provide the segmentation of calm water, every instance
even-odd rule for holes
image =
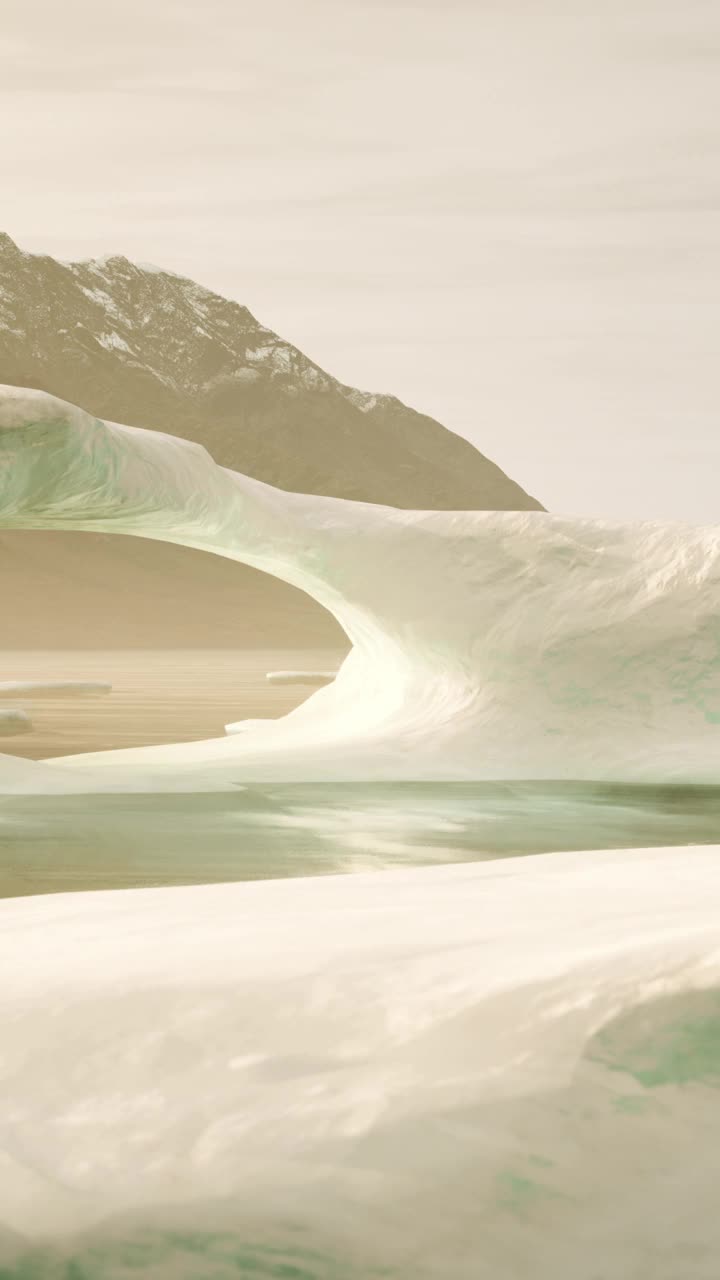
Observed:
[[[30,698],[6,704],[26,709],[33,719],[34,732],[0,740],[0,750],[33,759],[70,754],[223,737],[225,723],[246,718],[273,718],[285,715],[314,691],[308,687],[270,685],[265,673],[275,670],[333,670],[339,667],[345,654],[335,650],[278,648],[270,650],[206,650],[0,651],[0,680],[86,680],[112,683],[109,697],[56,699]]]
[[[720,787],[508,783],[502,784],[268,784],[223,793],[37,797],[0,797],[0,896],[316,875],[509,857],[560,850],[720,842]],[[113,1219],[80,1236],[29,1244],[0,1226],[0,1280],[126,1280],[131,1274],[161,1280],[422,1280],[506,1280],[508,1252],[514,1258],[518,1234],[572,1199],[541,1200],[543,1170],[516,1162],[484,1174],[484,1131],[493,1129],[489,1111],[468,1118],[459,1104],[457,1115],[437,1115],[418,1132],[390,1124],[388,1141],[413,1144],[414,1157],[430,1158],[417,1185],[443,1195],[445,1168],[449,1186],[437,1223],[454,1248],[467,1232],[477,1241],[477,1261],[436,1265],[416,1257],[417,1189],[381,1182],[360,1146],[358,1166],[332,1165],[318,1191],[310,1179],[305,1199],[278,1187],[260,1216],[235,1201],[173,1209],[149,1205],[144,1216]],[[115,690],[107,700],[38,702],[32,709],[37,730],[5,748],[32,757],[215,735],[232,719],[281,715],[308,695],[307,689],[267,685],[267,669],[329,669],[342,655],[277,651],[239,654],[202,652],[4,655],[3,679],[111,679]],[[598,1094],[561,1095],[557,1112],[549,1108],[548,1131],[558,1134],[558,1169],[573,1143],[591,1136],[593,1156],[619,1134],[625,1144],[644,1122],[653,1141],[652,1114],[622,1113],[623,1129],[613,1128],[615,1113],[599,1110],[608,1091],[605,1076]],[[716,1052],[696,1030],[718,1025],[714,1005],[692,1024],[682,1008],[682,1065],[687,1066],[686,1040],[704,1071]],[[615,1070],[617,1054],[604,1031],[600,1060]],[[450,1163],[435,1171],[437,1158],[465,1159],[454,1182]],[[564,1236],[549,1220],[542,1238],[550,1243]],[[532,1128],[520,1102],[519,1132]],[[601,1118],[590,1131],[580,1127],[596,1114]],[[662,1024],[660,1043],[675,1045]],[[570,1275],[553,1265],[542,1274]]]
[[[267,784],[225,794],[26,797],[0,799],[0,896],[104,888],[217,882],[326,874],[523,855],[558,850],[720,842],[720,788],[697,786],[638,786],[514,783]]]
[[[334,784],[253,786],[226,794],[0,798],[0,896],[87,889],[226,881],[321,874],[512,856],[563,849],[720,842],[720,787],[638,787],[540,783],[444,784]],[[28,701],[35,732],[8,740],[2,749],[33,758],[119,747],[220,736],[228,720],[283,716],[312,692],[305,686],[270,686],[265,672],[276,669],[334,669],[342,662],[342,652],[280,649],[270,650],[188,650],[42,651],[0,654],[1,678],[39,680],[85,679],[110,681],[114,689],[108,698]]]

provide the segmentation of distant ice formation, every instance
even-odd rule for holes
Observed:
[[[6,699],[34,697],[39,699],[101,696],[109,694],[113,688],[110,683],[86,681],[0,681],[0,698]]]
[[[333,681],[280,721],[213,741],[64,758],[47,769],[70,776],[79,768],[97,789],[224,788],[250,779],[594,779],[713,782],[720,780],[720,529],[653,523],[627,524],[526,512],[413,512],[282,491],[217,466],[201,446],[158,433],[106,423],[43,393],[7,387],[0,392],[0,527],[85,529],[155,538],[207,550],[256,566],[308,592],[339,619],[354,647]]]
[[[717,1275],[720,1235],[717,1207],[720,848],[708,847],[546,855],[481,864],[297,880],[18,898],[0,903],[0,1020],[7,1029],[0,1066],[0,1266],[5,1277],[145,1275],[168,1280],[244,1275],[403,1280],[583,1280],[596,1276],[694,1280]]]
[[[0,708],[0,736],[7,736],[26,733],[32,730],[32,722],[30,717],[26,712],[15,709],[8,709]],[[0,772],[0,780],[2,776]]]

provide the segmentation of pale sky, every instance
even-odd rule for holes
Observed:
[[[720,5],[717,0],[278,0],[64,0],[2,0],[0,35],[0,137],[3,178],[0,226],[24,247],[68,259],[116,252],[178,270],[236,299],[334,375],[364,389],[392,392],[469,438],[549,507],[563,512],[720,521]]]

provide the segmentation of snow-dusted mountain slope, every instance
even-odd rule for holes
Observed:
[[[8,236],[0,234],[0,382],[40,388],[79,404],[96,416],[194,439],[208,448],[217,462],[282,488],[413,508],[534,509],[539,505],[465,440],[389,395],[372,395],[342,385],[253,317],[248,309],[170,272],[137,265],[120,256],[70,264],[22,252]]]
[[[287,716],[221,740],[63,759],[51,769],[80,770],[99,788],[232,786],[247,779],[522,778],[718,781],[720,771],[720,528],[578,520],[539,513],[413,512],[285,492],[218,466],[201,447],[157,433],[104,423],[43,393],[5,387],[0,395],[0,525],[134,534],[211,551],[267,571],[308,593],[336,617],[354,647],[335,680]]]
[[[0,382],[40,388],[81,405],[98,416],[200,441],[221,463],[284,488],[415,508],[533,508],[539,505],[466,441],[391,397],[370,395],[342,385],[260,323],[244,307],[167,271],[136,265],[121,257],[69,264],[22,252],[7,235],[0,234]],[[37,645],[71,647],[335,646],[342,641],[329,616],[302,595],[245,567],[164,546],[131,546],[100,534],[86,539],[35,532],[31,536],[6,533],[0,537],[0,595],[24,606],[7,610],[0,629],[0,647],[19,649]]]
[[[462,866],[270,882],[18,898],[0,903],[0,1017],[6,1029],[0,1072],[0,1271],[7,1280],[135,1276],[155,1280],[290,1276],[324,1280],[714,1280],[720,1246],[717,1187],[720,972],[720,848],[565,853]]]

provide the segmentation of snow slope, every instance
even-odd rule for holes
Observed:
[[[50,767],[71,773],[79,764],[97,788],[223,787],[254,779],[531,778],[717,782],[720,774],[720,529],[651,523],[621,524],[524,512],[411,512],[282,491],[216,465],[202,447],[158,433],[107,424],[43,393],[5,388],[0,395],[0,525],[9,528],[80,529],[140,535],[207,550],[259,567],[308,592],[335,616],[354,645],[336,679],[284,719],[220,740],[63,759]]]
[[[5,1228],[3,1277],[126,1276],[129,1272],[162,1280],[291,1275],[311,1280],[525,1280],[716,1279],[720,1232],[716,1207],[720,1061],[720,847],[548,855],[483,864],[302,880],[13,899],[0,903],[0,1017],[10,1027],[0,1065],[0,1224]]]

